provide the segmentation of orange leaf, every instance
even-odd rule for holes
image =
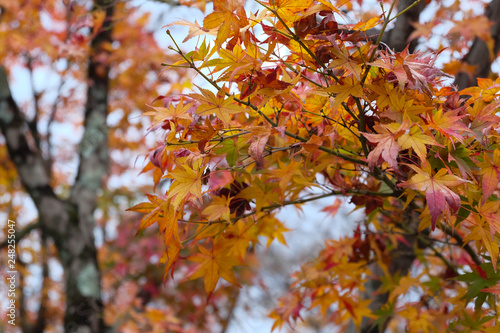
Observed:
[[[232,267],[240,263],[234,258],[227,256],[227,252],[220,248],[216,248],[214,244],[211,250],[206,249],[202,247],[199,247],[200,253],[195,254],[190,256],[188,259],[194,262],[198,262],[199,264],[189,278],[194,279],[204,277],[205,289],[209,298],[214,290],[220,277],[233,284],[239,286],[238,282],[233,274]]]
[[[231,198],[223,196],[219,197],[215,196],[217,197],[213,197],[212,202],[204,209],[202,213],[208,216],[208,221],[214,221],[222,218],[228,222],[230,222],[230,211],[229,206]]]
[[[149,111],[142,114],[144,116],[150,115],[154,116],[153,123],[148,130],[151,130],[156,128],[164,122],[167,121],[173,121],[177,119],[181,119],[192,120],[192,116],[188,113],[189,109],[193,106],[194,102],[186,104],[185,105],[182,98],[181,100],[175,107],[171,102],[168,107],[159,107],[149,106],[156,111]]]
[[[500,149],[495,149],[493,156],[493,161],[490,160],[488,154],[484,153],[484,162],[479,163],[478,166],[481,168],[479,172],[480,175],[483,175],[482,180],[483,197],[482,204],[484,204],[498,186],[500,179]]]

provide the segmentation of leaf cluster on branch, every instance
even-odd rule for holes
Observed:
[[[477,86],[460,90],[446,82],[450,76],[435,66],[439,52],[410,52],[408,47],[398,52],[379,47],[388,25],[420,4],[416,0],[396,13],[395,2],[383,5],[382,15],[350,26],[340,25],[342,1],[289,0],[257,1],[261,8],[255,12],[246,11],[242,0],[214,1],[214,10],[202,23],[176,22],[191,29],[185,41],[200,35],[200,42],[195,49],[186,53],[169,33],[179,61],[164,66],[189,68],[207,82],[194,92],[153,107],[145,115],[154,116],[153,131],[165,131],[165,142],[150,154],[150,162],[145,171],[152,170],[155,184],[166,178],[170,183],[165,195],[149,195],[149,200],[130,209],[144,214],[140,230],[157,223],[167,248],[161,260],[173,274],[177,262],[188,262],[187,279],[203,278],[209,298],[221,278],[235,286],[249,251],[263,240],[285,242],[283,235],[288,230],[276,213],[286,205],[299,206],[321,198],[341,196],[348,196],[357,207],[365,209],[366,217],[353,236],[326,242],[324,251],[294,274],[290,290],[271,314],[277,328],[300,320],[303,314],[318,307],[325,322],[347,328],[349,321],[362,330],[407,326],[410,331],[459,330],[486,330],[496,324],[500,275],[497,271],[500,237],[500,218],[497,189],[500,177],[499,93],[500,79],[479,78]],[[380,29],[376,41],[366,33],[372,28]],[[371,280],[379,283],[374,291],[367,287]],[[405,297],[413,292],[420,298]]]
[[[349,322],[362,329],[406,326],[412,331],[487,329],[496,323],[500,276],[497,272],[499,250],[500,220],[497,190],[500,177],[499,95],[500,80],[478,79],[478,86],[458,90],[444,81],[450,77],[434,65],[439,52],[410,52],[407,48],[399,52],[379,48],[388,24],[419,4],[418,0],[396,13],[395,2],[384,7],[381,15],[351,26],[342,26],[338,21],[343,15],[340,7],[328,1],[257,1],[261,8],[255,12],[245,10],[243,1],[214,1],[214,11],[205,17],[203,24],[180,22],[191,29],[186,40],[200,35],[201,43],[193,51],[185,52],[173,38],[172,50],[179,55],[179,61],[164,66],[190,68],[206,81],[206,86],[144,114],[154,116],[153,131],[166,131],[163,145],[151,153],[147,170],[153,170],[155,183],[167,178],[171,181],[165,195],[149,196],[149,200],[130,209],[146,214],[142,220],[141,230],[156,222],[164,236],[166,250],[161,261],[166,264],[166,275],[180,260],[189,262],[188,280],[203,277],[209,298],[220,278],[238,286],[237,265],[245,265],[246,252],[264,239],[284,241],[285,224],[276,215],[282,206],[302,204],[327,197],[348,196],[356,206],[365,209],[366,218],[353,236],[327,242],[319,256],[294,274],[290,291],[271,314],[277,328],[298,321],[303,313],[318,307],[325,321],[345,328]],[[376,41],[368,37],[366,31],[374,28],[381,29]],[[377,290],[366,288],[371,279],[379,282]],[[374,295],[384,295],[382,303],[375,307]],[[416,302],[405,296],[412,291],[420,296]]]

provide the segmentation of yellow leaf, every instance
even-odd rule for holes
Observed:
[[[229,206],[231,198],[223,196],[218,198],[216,195],[208,206],[204,209],[202,213],[208,216],[208,221],[214,221],[222,218],[223,219],[230,223],[230,211]]]
[[[336,93],[337,95],[334,102],[333,107],[336,111],[342,102],[343,102],[350,96],[358,97],[359,98],[363,97],[363,89],[359,81],[352,77],[348,77],[340,84],[334,85],[325,89],[323,91]]]
[[[365,31],[373,28],[379,24],[383,16],[384,15],[379,15],[381,16],[374,17],[370,19],[366,22],[359,22],[351,29],[354,30]]]
[[[190,167],[177,164],[177,167],[172,171],[168,173],[167,177],[174,180],[168,191],[167,199],[173,199],[172,203],[175,210],[179,207],[181,203],[190,193],[200,200],[202,200],[201,191],[201,179],[203,175],[204,169],[200,167],[201,161],[199,160],[194,163],[192,170]]]
[[[190,94],[189,96],[195,99],[201,103],[197,110],[197,115],[208,115],[215,114],[224,124],[227,128],[229,125],[230,115],[244,111],[244,108],[234,103],[234,96],[230,96],[229,98],[225,99],[225,92],[223,87],[216,95],[208,89],[199,88],[202,95],[198,94]]]

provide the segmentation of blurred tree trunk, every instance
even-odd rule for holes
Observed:
[[[0,128],[5,138],[9,154],[17,169],[21,182],[37,207],[40,229],[54,240],[64,272],[66,300],[66,310],[64,320],[65,332],[92,333],[104,332],[103,307],[101,296],[101,273],[98,265],[94,234],[95,223],[93,214],[97,206],[97,195],[103,179],[108,173],[108,132],[106,121],[108,112],[109,70],[107,55],[111,40],[113,5],[109,0],[95,0],[94,7],[105,11],[105,18],[102,28],[92,41],[87,74],[88,86],[85,113],[84,133],[79,146],[79,163],[77,176],[69,197],[65,199],[57,197],[51,185],[50,158],[43,157],[39,145],[37,127],[27,121],[12,97],[5,68],[0,67]]]

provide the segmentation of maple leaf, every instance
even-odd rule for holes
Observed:
[[[479,163],[478,165],[480,168],[479,174],[483,176],[482,181],[483,197],[482,204],[484,204],[491,194],[495,191],[498,186],[500,179],[500,150],[496,148],[493,154],[493,162],[490,158],[486,152],[484,155],[484,161]]]
[[[264,236],[268,238],[266,246],[268,248],[276,238],[281,244],[285,245],[287,244],[283,233],[290,231],[291,230],[285,227],[282,222],[281,222],[273,216],[265,216],[264,218],[260,219],[258,227],[258,235]]]
[[[459,110],[454,111],[450,111],[444,112],[444,110],[440,108],[435,114],[427,115],[427,118],[429,122],[429,126],[435,129],[448,138],[453,137],[457,139],[462,143],[464,143],[464,138],[462,135],[463,132],[473,133],[464,123],[459,120],[465,117],[465,115],[458,116],[457,114]]]
[[[484,292],[488,293],[492,293],[498,296],[500,296],[500,283],[498,283],[492,287],[482,289],[481,291]]]
[[[208,216],[208,221],[213,221],[217,220],[221,218],[230,223],[230,209],[229,207],[231,199],[229,196],[225,197],[225,196],[220,197],[216,195],[208,206],[204,209],[202,213]]]
[[[459,168],[463,178],[466,179],[468,174],[472,176],[472,170],[476,170],[479,168],[474,161],[470,157],[472,151],[466,149],[462,144],[449,152],[448,157],[448,162],[454,161]]]
[[[387,125],[377,125],[373,127],[379,134],[366,133],[362,133],[370,142],[377,143],[376,148],[369,153],[367,159],[369,167],[373,169],[378,163],[380,155],[394,170],[398,170],[397,159],[400,147],[396,141],[397,136],[404,132],[408,128],[409,122],[406,117],[403,124],[392,123]]]
[[[242,27],[246,25],[240,15],[233,14],[233,11],[241,9],[245,1],[233,0],[228,0],[224,1],[220,0],[214,0],[214,12],[209,14],[204,18],[203,25],[205,29],[217,29],[217,35],[216,42],[219,47],[225,42],[230,35],[232,30],[236,34],[239,32],[240,26]]]
[[[170,243],[166,245],[166,249],[159,261],[159,264],[166,264],[165,267],[165,279],[169,270],[172,269],[171,275],[173,279],[174,270],[173,268],[175,264],[178,259],[181,248],[181,244],[176,243],[174,242],[170,242]]]
[[[443,72],[433,65],[439,52],[427,56],[423,56],[422,53],[417,52],[413,54],[409,54],[408,45],[401,53],[392,53],[392,51],[383,52],[381,58],[369,64],[370,65],[386,69],[394,73],[401,88],[403,88],[407,84],[410,89],[417,89],[425,92],[430,95],[432,94],[427,84],[432,82],[437,78],[443,76],[452,78],[451,76]]]
[[[275,320],[271,330],[273,332],[276,328],[281,329],[282,325],[293,320],[300,318],[300,312],[304,307],[303,303],[302,305],[303,300],[300,296],[294,293],[294,294],[284,296],[278,299],[279,303],[277,307],[269,314],[269,317]]]
[[[148,105],[156,111],[151,111],[145,112],[141,115],[146,116],[150,115],[154,116],[153,120],[153,124],[147,130],[150,131],[154,130],[161,126],[165,121],[174,121],[178,119],[192,120],[192,117],[189,111],[194,104],[194,102],[184,104],[184,100],[181,98],[180,102],[175,106],[171,102],[168,107],[156,107]]]
[[[340,48],[334,43],[334,48],[330,51],[339,59],[334,59],[329,65],[328,67],[331,68],[342,66],[346,69],[351,73],[355,75],[356,79],[359,81],[361,80],[361,76],[362,68],[357,62],[352,59],[350,54],[348,50],[346,49],[344,45]]]
[[[223,239],[219,241],[220,246],[227,249],[229,255],[233,255],[237,258],[243,263],[245,256],[247,253],[250,242],[257,242],[256,226],[252,223],[246,223],[241,220],[227,227],[223,234]]]
[[[231,96],[225,99],[225,91],[223,87],[216,95],[209,90],[198,87],[202,95],[198,94],[189,94],[190,97],[200,102],[201,103],[196,112],[199,115],[208,115],[215,114],[224,124],[227,128],[229,126],[228,123],[230,119],[230,115],[233,114],[243,112],[244,108],[233,103],[234,100],[234,96]]]
[[[171,242],[178,244],[180,246],[181,242],[179,237],[178,228],[178,219],[177,212],[174,210],[170,200],[158,196],[148,195],[149,202],[140,203],[126,210],[129,211],[133,211],[143,213],[147,213],[142,219],[136,235],[151,225],[156,222],[158,224],[160,232],[164,232],[164,242],[167,246]]]
[[[361,300],[356,303],[351,299],[344,296],[340,298],[342,306],[352,315],[352,319],[356,327],[360,328],[363,317],[369,318],[373,318],[374,316],[371,311],[369,306],[372,301],[368,299],[364,300]]]
[[[233,273],[232,267],[240,264],[235,258],[228,256],[226,251],[222,248],[219,248],[214,245],[211,250],[209,250],[203,247],[198,247],[200,253],[194,254],[188,257],[188,260],[199,263],[192,273],[189,277],[191,280],[204,277],[204,284],[207,295],[207,299],[209,299],[215,288],[220,277],[236,286],[240,286]]]
[[[472,218],[468,218],[468,220],[472,225],[470,233],[464,237],[464,242],[468,242],[472,240],[480,241],[484,246],[490,255],[492,265],[495,273],[497,269],[497,260],[499,253],[499,245],[493,237],[493,233],[492,233],[488,224],[475,213]]]
[[[320,211],[327,213],[329,217],[335,217],[343,201],[337,198],[336,198],[333,204],[325,207]]]
[[[271,171],[271,174],[279,180],[279,184],[282,189],[289,188],[289,184],[293,177],[295,176],[299,177],[303,177],[300,169],[302,166],[302,162],[297,162],[293,159],[287,166],[280,160],[278,160],[278,168]]]
[[[498,212],[499,206],[497,201],[490,201],[482,204],[478,209],[478,215],[483,218],[487,222],[490,227],[490,231],[492,235],[496,232],[500,233],[500,215]]]
[[[405,149],[412,148],[420,159],[423,166],[426,166],[427,160],[427,150],[426,145],[430,144],[428,145],[443,146],[436,142],[434,138],[430,135],[425,134],[422,129],[418,126],[414,126],[409,129],[410,130],[406,129],[404,133],[397,139],[400,149]]]
[[[273,2],[272,2],[276,9],[278,15],[284,19],[286,19],[287,23],[293,23],[303,18],[306,15],[301,15],[303,11],[305,11],[309,9],[313,6],[314,2],[313,0],[278,0]]]
[[[263,165],[263,153],[270,136],[271,132],[271,128],[266,126],[259,126],[255,127],[251,127],[247,130],[254,135],[253,142],[250,144],[248,152],[251,157],[255,160],[257,164],[257,168],[261,168]]]
[[[366,31],[373,28],[379,24],[383,17],[383,14],[381,14],[381,15],[373,17],[366,22],[361,21],[355,24],[352,28],[352,30],[355,30]]]
[[[201,166],[201,160],[196,161],[192,168],[177,163],[177,167],[166,176],[174,180],[169,189],[167,199],[173,199],[172,203],[175,209],[179,207],[182,201],[190,194],[194,195],[196,197],[201,201],[202,200],[201,193],[201,179],[205,170]]]
[[[231,73],[230,78],[230,82],[232,82],[236,74],[248,67],[252,65],[257,66],[255,58],[247,54],[247,50],[244,50],[241,46],[237,44],[233,48],[232,50],[221,49],[217,52],[221,58],[217,58],[208,60],[205,65],[200,66],[200,68],[209,67],[215,67],[211,71],[211,73],[215,73],[223,69],[227,69],[221,76],[225,77],[227,73]]]
[[[336,93],[335,100],[332,107],[336,110],[340,105],[343,102],[350,96],[358,97],[359,98],[363,97],[363,88],[359,82],[359,81],[352,77],[346,77],[340,84],[331,86],[323,90],[323,91]]]
[[[448,175],[446,169],[440,169],[436,174],[432,175],[432,171],[430,165],[427,165],[423,170],[413,165],[407,165],[417,173],[407,181],[398,185],[402,187],[408,187],[414,190],[425,192],[426,200],[431,216],[432,230],[434,230],[436,222],[441,213],[445,210],[447,205],[452,213],[457,212],[461,204],[460,196],[448,187],[451,186],[456,187],[468,181],[453,175]]]
[[[491,126],[500,123],[500,117],[497,116],[497,111],[500,106],[500,101],[493,102],[485,106],[483,100],[479,99],[474,103],[473,107],[469,109],[469,117],[472,117],[473,121],[470,125],[470,130],[474,132],[477,137],[483,139],[486,130],[490,128]]]
[[[202,35],[207,35],[205,34],[216,36],[217,34],[217,29],[208,29],[201,26],[199,24],[195,19],[194,23],[193,23],[183,19],[180,21],[176,21],[170,24],[163,26],[163,28],[168,27],[174,25],[186,26],[189,27],[188,35],[186,36],[182,42],[184,43],[191,39],[191,38]]]

